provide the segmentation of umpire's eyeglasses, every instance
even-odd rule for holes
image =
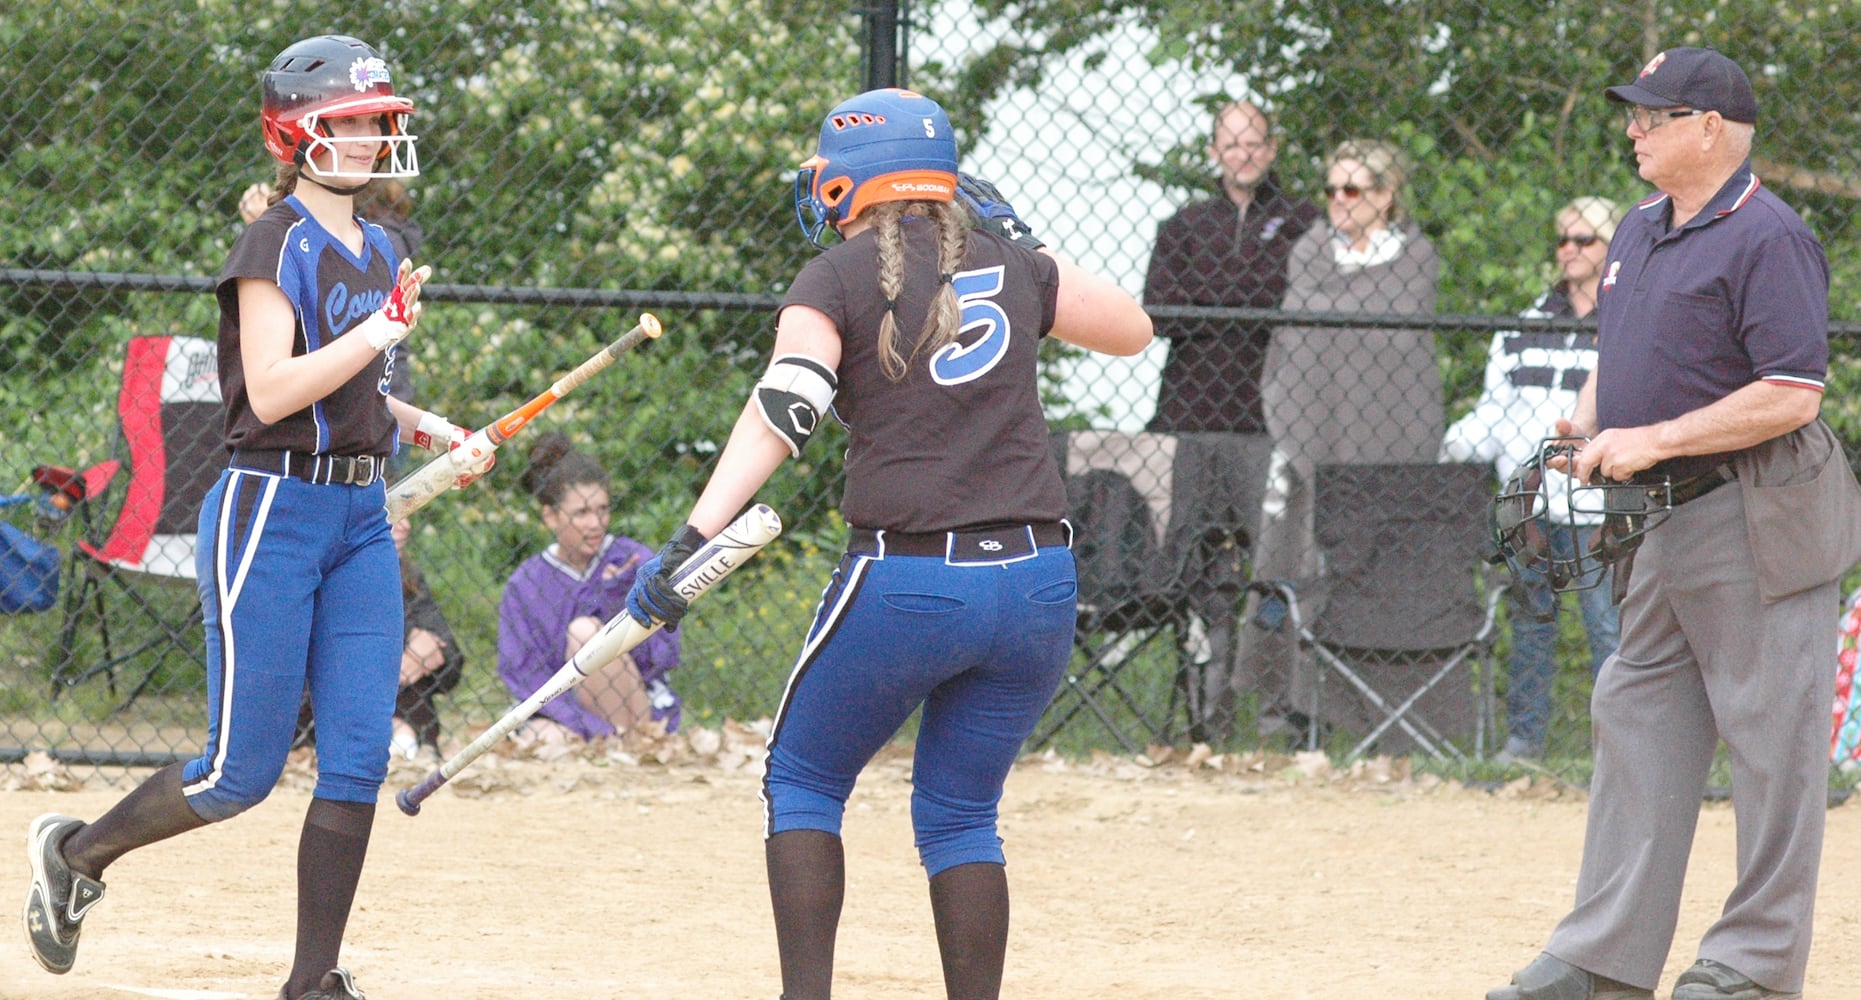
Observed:
[[[1638,128],[1645,133],[1650,132],[1676,119],[1705,114],[1704,110],[1680,108],[1653,108],[1637,105],[1630,105],[1626,110],[1627,123]]]
[[[1568,244],[1574,245],[1580,249],[1586,248],[1601,241],[1601,236],[1594,234],[1563,234],[1558,236],[1555,242],[1556,247],[1561,248]]]

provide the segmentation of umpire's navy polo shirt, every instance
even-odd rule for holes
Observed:
[[[1688,224],[1669,232],[1673,204],[1664,192],[1640,202],[1624,219],[1611,241],[1597,304],[1599,358],[1595,377],[1598,429],[1650,425],[1704,407],[1757,380],[1822,391],[1826,374],[1829,271],[1822,247],[1798,215],[1761,185],[1746,162]],[[1650,471],[1680,479],[1712,469],[1725,455],[1670,458]]]

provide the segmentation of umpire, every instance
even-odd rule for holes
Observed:
[[[1654,57],[1633,82],[1605,92],[1624,105],[1640,176],[1659,190],[1631,211],[1612,241],[1598,298],[1599,360],[1563,432],[1588,435],[1573,474],[1671,486],[1672,512],[1634,549],[1621,610],[1621,646],[1602,668],[1592,700],[1594,763],[1587,831],[1574,908],[1553,931],[1543,954],[1487,1000],[1627,1000],[1652,997],[1674,937],[1683,883],[1709,767],[1720,738],[1729,746],[1738,849],[1736,885],[1673,994],[1674,1000],[1747,1000],[1800,997],[1807,964],[1826,810],[1830,642],[1838,579],[1857,557],[1857,486],[1832,433],[1817,418],[1827,365],[1828,268],[1822,248],[1797,215],[1761,185],[1748,163],[1758,108],[1747,75],[1713,49],[1672,48]]]

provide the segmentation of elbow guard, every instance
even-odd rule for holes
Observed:
[[[795,353],[775,357],[768,370],[755,386],[754,397],[761,419],[788,447],[792,457],[799,457],[801,450],[830,406],[837,390],[837,377],[833,371],[814,359]]]

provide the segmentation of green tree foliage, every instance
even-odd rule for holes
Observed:
[[[1833,272],[1832,307],[1837,320],[1861,320],[1860,232],[1850,222],[1861,185],[1851,162],[1861,136],[1853,79],[1828,69],[1843,64],[1861,30],[1861,6],[1848,3],[1789,4],[1770,0],[1584,0],[1580,2],[1492,3],[1481,0],[1278,0],[1268,3],[1220,3],[1213,0],[978,0],[979,10],[1012,26],[1010,35],[951,75],[969,121],[989,99],[1016,87],[1038,86],[1059,59],[1108,51],[1108,38],[1135,28],[1154,33],[1153,63],[1230,70],[1246,79],[1250,93],[1181,95],[1212,108],[1225,100],[1251,96],[1272,106],[1287,133],[1279,165],[1296,186],[1315,192],[1324,153],[1347,136],[1396,138],[1416,159],[1415,214],[1442,252],[1441,311],[1507,315],[1530,303],[1545,288],[1553,211],[1582,193],[1635,201],[1649,190],[1636,174],[1620,110],[1602,97],[1605,87],[1629,81],[1654,52],[1675,45],[1714,45],[1737,59],[1752,76],[1763,111],[1755,165],[1761,177],[1804,215],[1826,244]],[[1207,184],[1205,158],[1199,139],[1132,164],[1134,171],[1172,186],[1193,189]],[[1450,400],[1464,406],[1478,390],[1483,334],[1446,337]],[[1861,410],[1831,394],[1830,415],[1861,441]],[[1842,363],[1835,377],[1852,385],[1851,363]]]
[[[409,0],[316,7],[276,0],[121,1],[13,0],[0,22],[0,258],[6,267],[167,277],[168,291],[0,286],[0,407],[25,419],[0,423],[0,477],[11,490],[40,462],[81,465],[115,456],[115,397],[126,339],[142,333],[216,334],[217,312],[209,287],[241,228],[236,202],[247,185],[274,177],[259,126],[259,72],[289,43],[320,33],[352,34],[379,48],[394,71],[397,92],[413,99],[421,176],[407,183],[427,241],[415,256],[436,269],[423,322],[405,346],[420,404],[474,427],[491,421],[621,334],[646,307],[660,315],[667,332],[547,412],[529,433],[558,428],[613,472],[616,530],[654,543],[676,527],[767,355],[772,334],[767,306],[812,253],[796,231],[791,172],[811,152],[822,113],[859,79],[858,19],[774,0],[525,0]],[[520,484],[528,441],[518,437],[469,497],[440,497],[412,540],[472,665],[468,699],[499,700],[494,654],[498,592],[509,570],[549,539]],[[754,606],[765,627],[697,637],[681,683],[693,716],[766,709],[769,697],[745,661],[778,670],[790,651],[767,622],[804,626],[816,581],[790,559],[765,557],[746,576],[782,575],[778,607]],[[791,546],[837,538],[839,435],[826,432],[807,459],[779,475],[761,497],[783,513]],[[586,294],[517,304],[483,301],[489,293],[538,289],[660,292],[625,308],[599,307]],[[754,578],[733,587],[743,601],[758,601]]]
[[[422,176],[409,184],[428,239],[418,258],[435,266],[435,285],[717,292],[751,302],[779,292],[808,254],[793,222],[790,178],[834,93],[823,83],[856,79],[855,18],[824,18],[776,0],[718,0],[697,5],[666,0],[537,0],[519,5],[440,0],[319,9],[283,2],[83,3],[19,0],[0,21],[0,243],[10,267],[214,276],[239,230],[236,202],[245,186],[273,174],[258,128],[259,71],[293,40],[324,32],[354,34],[381,49],[395,72],[397,92],[414,99]],[[767,312],[733,309],[660,310],[668,335],[547,415],[626,478],[634,495],[655,500],[632,527],[646,537],[669,531],[712,447],[723,438],[768,343]],[[467,302],[436,287],[409,349],[421,403],[465,423],[481,424],[547,386],[552,378],[621,333],[632,317],[570,305],[514,306]],[[0,290],[7,403],[43,410],[46,372],[93,371],[81,414],[61,405],[43,435],[104,452],[120,345],[133,331],[214,333],[216,313],[210,296]],[[486,483],[520,502],[513,470]]]

